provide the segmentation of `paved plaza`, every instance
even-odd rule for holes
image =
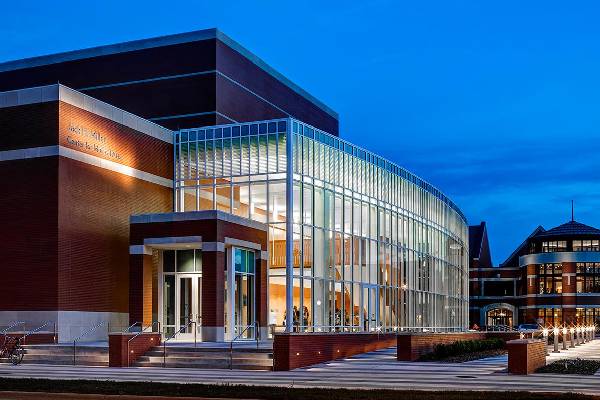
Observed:
[[[11,365],[0,365],[0,377],[25,378],[74,379],[89,379],[123,381],[138,381],[265,385],[293,387],[313,387],[420,390],[509,390],[551,392],[575,392],[600,395],[600,375],[590,376],[543,374],[535,374],[527,376],[508,375],[506,371],[507,355],[461,363],[411,362],[397,362],[395,347],[287,372],[271,372],[257,371],[182,369],[81,367],[23,364],[15,367]],[[567,357],[600,358],[600,339],[573,349],[550,355],[548,362]]]

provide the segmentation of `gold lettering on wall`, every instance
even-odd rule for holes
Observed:
[[[101,156],[121,161],[123,157],[118,151],[112,149],[106,136],[97,131],[88,129],[74,124],[70,124],[66,140],[69,145],[91,152],[94,152]]]

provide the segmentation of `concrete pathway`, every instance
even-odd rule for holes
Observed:
[[[0,365],[0,377],[29,378],[112,380],[119,381],[142,381],[262,385],[296,387],[327,387],[344,388],[426,390],[494,390],[505,391],[509,390],[551,392],[576,392],[600,395],[600,376],[585,376],[538,374],[523,376],[507,375],[506,370],[506,356],[502,356],[454,364],[429,362],[425,363],[413,362],[397,362],[395,356],[395,348],[387,349],[338,360],[288,372],[263,372],[259,371],[144,368],[119,368],[43,365],[23,364],[16,367],[9,365]],[[596,355],[600,350],[600,340],[579,347],[576,351]],[[578,352],[573,351],[573,357]]]

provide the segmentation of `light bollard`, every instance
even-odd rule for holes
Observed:
[[[581,341],[581,329],[578,325],[576,328],[576,346],[578,346],[582,344]]]
[[[562,331],[562,348],[563,350],[567,350],[567,328],[563,326]]]
[[[545,350],[545,355],[547,356],[549,355],[548,348],[548,335],[549,333],[547,328],[544,328],[542,332],[544,340],[545,346],[546,352]]]
[[[559,348],[559,328],[557,327],[556,326],[553,330],[553,353],[560,353]]]
[[[573,348],[575,347],[575,340],[574,336],[575,332],[575,328],[571,327],[570,330],[570,340],[571,342],[570,347]]]
[[[581,328],[581,343],[584,344],[587,342],[586,337],[586,328],[587,327],[583,326]]]

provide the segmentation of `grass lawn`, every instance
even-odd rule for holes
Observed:
[[[383,390],[326,389],[312,388],[308,389],[287,387],[283,388],[256,386],[228,385],[179,384],[146,382],[128,382],[72,380],[22,379],[0,378],[0,391],[9,391],[117,395],[227,398],[248,399],[330,400],[371,399],[426,400],[469,400],[482,399],[491,400],[554,399],[558,400],[575,399],[600,399],[596,397],[574,394],[564,394],[516,392],[462,392],[458,391],[446,392],[405,391]]]

